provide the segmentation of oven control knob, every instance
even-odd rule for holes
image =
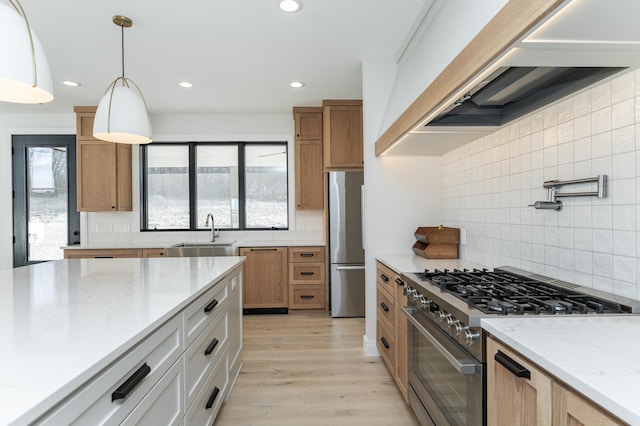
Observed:
[[[416,294],[417,296],[417,292],[415,289],[411,288],[407,288],[406,291],[406,296],[411,300],[415,300]]]
[[[469,329],[469,327],[460,322],[457,322],[455,325],[455,335],[458,336],[462,333]]]
[[[421,309],[426,309],[430,306],[431,302],[432,301],[422,295],[421,294],[418,298],[418,301],[420,304]]]
[[[445,312],[447,311],[438,311],[438,316],[441,323],[443,323],[448,320],[451,316],[452,315]]]
[[[466,345],[471,346],[477,342],[480,338],[480,333],[474,333],[472,330],[469,329],[465,330],[465,339]]]
[[[461,322],[459,320],[452,316],[451,316],[446,320],[447,326],[450,330],[452,326],[453,327],[454,327]]]

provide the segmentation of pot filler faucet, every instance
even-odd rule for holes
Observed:
[[[216,237],[218,236],[215,227],[215,223],[214,216],[210,213],[209,213],[206,218],[205,226],[209,226],[209,219],[211,219],[211,242],[215,242]]]

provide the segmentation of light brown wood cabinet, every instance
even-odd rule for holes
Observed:
[[[64,249],[64,259],[78,259],[101,258],[138,258],[143,257],[143,249]]]
[[[166,257],[166,250],[163,248],[150,248],[148,249],[143,249],[142,252],[142,257],[147,258],[157,258]]]
[[[362,100],[324,100],[323,105],[323,121],[324,171],[337,170],[357,170],[363,168],[363,133]]]
[[[288,308],[288,275],[287,266],[288,252],[286,247],[243,247],[239,249],[239,256],[247,256],[244,265],[243,309],[267,308]]]
[[[397,384],[406,401],[407,399],[408,365],[407,342],[407,320],[400,307],[406,306],[407,302],[404,292],[405,284],[400,275],[378,261],[376,265],[377,283],[377,346],[390,372]]]
[[[539,425],[572,426],[625,425],[620,421],[596,404],[588,400],[575,391],[558,382],[554,377],[508,346],[488,335],[486,340],[487,362],[487,424],[498,426],[527,425],[535,426]],[[516,375],[516,371],[521,371],[520,376]]]
[[[296,208],[300,210],[322,210],[324,205],[323,180],[322,107],[294,107],[293,112],[295,124],[295,186]]]
[[[315,246],[311,247],[289,247],[289,309],[324,309],[326,306],[325,298],[326,288],[326,282],[325,273],[326,269],[325,254],[325,247]]]
[[[77,164],[77,211],[132,211],[132,146],[101,141],[94,139],[92,135],[93,123],[96,107],[73,107],[76,114]]]

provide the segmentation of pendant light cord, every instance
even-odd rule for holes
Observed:
[[[121,42],[122,62],[122,76],[124,80],[125,72],[125,67],[124,60],[125,62],[124,49],[124,25],[121,25]]]

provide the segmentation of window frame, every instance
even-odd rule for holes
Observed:
[[[181,146],[188,146],[188,171],[189,193],[189,228],[153,229],[148,228],[148,208],[147,155],[147,150],[150,145],[140,145],[140,232],[171,232],[194,231],[208,231],[208,228],[198,227],[197,208],[197,146],[212,146],[235,145],[238,149],[238,204],[239,228],[221,228],[225,231],[257,231],[290,230],[290,192],[289,183],[290,173],[288,141],[274,141],[231,141],[215,142],[211,141],[201,142],[158,142],[154,141],[153,145]],[[254,145],[276,145],[284,147],[286,160],[286,190],[287,198],[286,219],[287,227],[246,228],[246,164],[245,147]]]

